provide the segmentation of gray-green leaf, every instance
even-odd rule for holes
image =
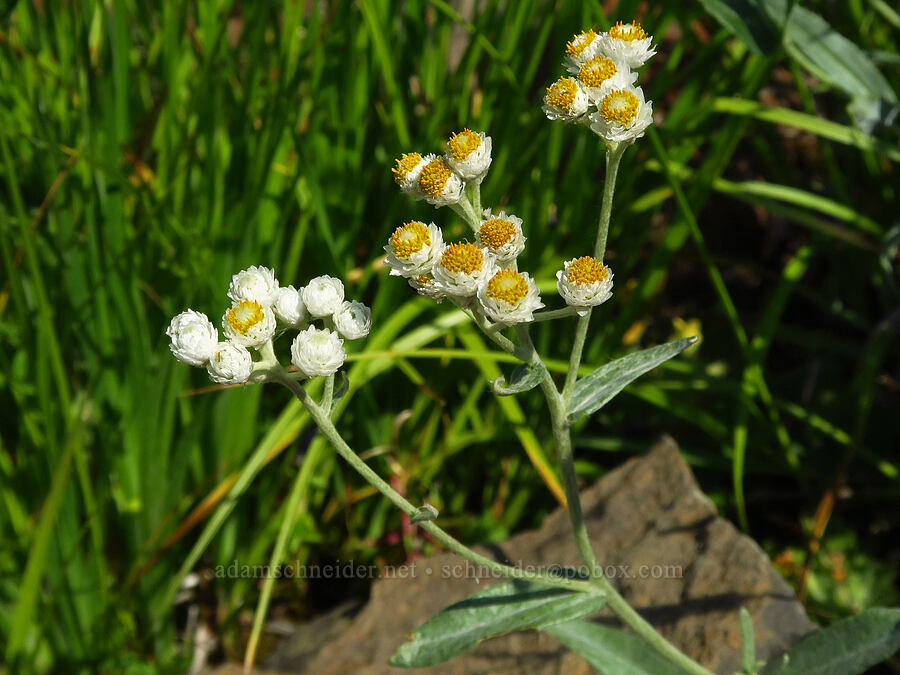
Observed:
[[[414,631],[411,639],[400,647],[390,660],[390,665],[406,667],[425,667],[446,661],[469,649],[484,639],[511,631],[548,626],[560,622],[568,621],[597,611],[606,602],[603,595],[573,592],[516,580],[511,580],[489,588],[448,607],[427,621]]]
[[[630,634],[595,623],[577,620],[563,623],[542,629],[586,660],[591,666],[604,675],[676,675],[683,672],[656,652],[644,641]]]
[[[867,609],[855,616],[843,620],[815,633],[790,650],[782,659],[775,659],[762,671],[766,675],[852,675],[865,672],[869,668],[889,657],[900,649],[900,609],[894,608]]]
[[[635,379],[665,361],[675,356],[697,341],[696,336],[678,340],[628,355],[604,365],[583,378],[576,383],[568,408],[569,420],[575,421],[598,410]]]
[[[515,368],[510,376],[508,381],[502,377],[497,379],[492,382],[492,388],[495,394],[501,396],[507,396],[528,391],[536,387],[543,379],[546,368],[542,362],[535,363],[521,364]]]
[[[781,35],[787,16],[787,7],[782,0],[701,0],[702,6],[724,26],[756,53],[761,54],[771,54],[781,45]]]

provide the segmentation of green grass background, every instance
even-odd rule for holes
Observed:
[[[231,656],[239,657],[260,590],[254,580],[211,580],[216,564],[266,564],[286,514],[284,561],[315,559],[398,562],[431,547],[313,436],[306,414],[277,387],[210,389],[206,374],[172,359],[164,332],[170,317],[188,306],[219,318],[231,273],[254,263],[274,267],[285,285],[325,273],[345,278],[348,294],[373,306],[374,332],[354,349],[340,426],[353,446],[410,498],[438,506],[443,524],[469,543],[497,540],[538,522],[556,503],[534,465],[552,461],[551,436],[539,396],[495,399],[486,382],[510,366],[450,309],[419,298],[380,265],[382,245],[393,228],[412,217],[440,223],[448,239],[465,237],[466,227],[450,212],[407,200],[393,184],[389,168],[402,151],[438,152],[449,133],[466,126],[492,135],[495,160],[482,192],[486,205],[504,206],[523,218],[529,242],[520,264],[536,275],[552,308],[554,271],[593,242],[603,165],[602,149],[587,130],[547,122],[539,108],[543,88],[560,75],[564,42],[584,27],[638,16],[659,41],[659,54],[641,77],[663,124],[625,154],[613,213],[609,260],[616,276],[615,298],[596,313],[585,366],[700,329],[700,350],[657,369],[576,431],[579,469],[587,481],[646,448],[661,431],[671,433],[724,513],[762,540],[789,575],[802,565],[820,498],[839,481],[837,509],[811,562],[808,603],[824,620],[895,598],[900,460],[897,250],[900,231],[896,132],[882,127],[871,137],[854,130],[845,93],[783,47],[756,54],[697,5],[675,1],[609,3],[487,0],[465,18],[443,1],[233,3],[51,2],[4,3],[0,37],[0,241],[4,274],[0,291],[0,643],[12,672],[181,671],[186,664],[185,607],[197,600]],[[805,2],[875,62],[895,93],[900,82],[900,17],[886,2]],[[291,617],[304,616],[329,602],[303,583],[278,583],[273,604]],[[574,321],[537,329],[537,347],[562,369]],[[179,584],[191,570],[200,574],[197,595],[173,609]]]

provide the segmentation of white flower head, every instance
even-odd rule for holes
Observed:
[[[597,105],[597,111],[590,115],[590,128],[609,143],[630,142],[643,136],[646,129],[653,121],[652,102],[646,101],[641,87],[627,87],[609,91]]]
[[[203,366],[209,360],[218,343],[218,331],[205,314],[189,309],[174,317],[166,331],[171,340],[170,349],[178,360],[193,366]]]
[[[449,244],[444,246],[439,259],[434,266],[432,273],[435,282],[445,295],[461,298],[471,297],[475,295],[479,286],[491,269],[493,262],[493,255],[476,244],[467,242]]]
[[[614,90],[632,87],[637,78],[637,73],[632,72],[626,64],[618,62],[598,54],[585,61],[581,66],[577,79],[594,105],[598,105],[608,93]]]
[[[302,300],[307,310],[312,317],[320,318],[333,315],[339,308],[344,299],[344,288],[341,280],[327,275],[323,275],[310,280],[302,290]]]
[[[271,307],[262,305],[257,300],[242,300],[232,305],[226,312],[222,321],[223,330],[227,338],[246,347],[260,347],[273,337],[276,326],[276,320],[275,315]]]
[[[585,89],[574,77],[561,77],[554,84],[547,88],[542,108],[549,120],[568,122],[575,122],[585,114],[590,106],[590,99]]]
[[[302,299],[301,291],[290,285],[278,289],[273,306],[274,311],[277,319],[285,325],[292,328],[297,328],[302,326],[309,318],[308,313]]]
[[[248,381],[253,365],[251,355],[247,348],[241,344],[230,341],[219,343],[207,365],[207,370],[211,379],[215,382],[221,384],[242,384]]]
[[[491,164],[492,139],[481,132],[474,132],[466,128],[461,132],[452,134],[449,140],[445,159],[450,168],[467,181],[481,182],[486,174]]]
[[[564,262],[564,269],[557,272],[557,289],[567,304],[573,307],[579,315],[585,315],[590,307],[601,304],[612,296],[613,275],[609,268],[592,256],[584,256]]]
[[[599,36],[592,28],[577,35],[573,36],[572,40],[568,42],[565,49],[566,55],[564,61],[565,66],[570,73],[577,74],[583,63],[596,55],[599,43]]]
[[[638,68],[657,52],[651,47],[652,36],[646,33],[638,22],[625,23],[617,22],[609,31],[600,36],[596,46],[597,51],[612,60],[626,64],[632,68]]]
[[[438,258],[443,247],[442,231],[433,222],[427,225],[418,221],[410,221],[397,228],[391,236],[388,244],[383,248],[388,254],[385,262],[391,270],[390,275],[409,277],[429,273],[433,265]]]
[[[536,284],[529,274],[511,269],[498,269],[494,267],[491,276],[481,284],[478,290],[478,298],[486,315],[495,322],[508,325],[533,321],[533,312],[543,307]]]
[[[434,300],[440,304],[446,296],[442,288],[434,279],[431,275],[426,273],[413,277],[408,277],[408,282],[411,287],[416,290],[419,295]]]
[[[228,297],[234,302],[239,302],[243,300],[254,300],[264,306],[271,306],[275,299],[279,286],[273,270],[262,266],[252,266],[247,269],[241,271],[233,276],[228,292]]]
[[[418,186],[418,180],[422,170],[427,163],[419,153],[403,153],[400,158],[395,160],[396,165],[392,170],[395,181],[401,189],[401,190],[417,199],[422,199],[424,196]]]
[[[334,332],[327,329],[319,329],[310,325],[308,328],[298,333],[291,346],[292,362],[306,377],[325,376],[334,374],[343,364],[346,358],[346,353],[343,347],[343,340]]]
[[[455,173],[444,158],[430,153],[422,159],[425,163],[418,176],[417,187],[426,201],[437,207],[458,203],[463,195],[464,183],[460,176]]]
[[[335,328],[345,338],[351,340],[363,338],[369,334],[371,327],[371,310],[363,303],[356,301],[344,301],[338,311],[334,313],[333,317]]]
[[[486,249],[495,256],[498,265],[505,266],[512,264],[524,248],[526,238],[523,233],[522,226],[522,220],[514,215],[502,211],[494,216],[489,208],[483,211],[483,218],[476,236],[476,241],[478,245]]]

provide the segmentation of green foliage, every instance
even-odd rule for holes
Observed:
[[[495,394],[502,396],[512,395],[529,391],[539,385],[545,374],[546,368],[543,363],[523,363],[516,367],[509,377],[508,381],[504,378],[499,378],[492,383],[492,388]]]

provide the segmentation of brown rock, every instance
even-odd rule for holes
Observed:
[[[645,457],[630,460],[583,493],[582,501],[594,550],[627,600],[675,644],[707,667],[721,673],[732,673],[740,667],[739,607],[745,606],[753,617],[758,658],[769,659],[783,652],[814,629],[792,592],[757,544],[716,515],[715,507],[701,491],[671,438],[662,439]],[[299,627],[296,638],[287,638],[266,665],[284,671],[324,675],[397,673],[386,662],[412,630],[441,609],[497,581],[490,578],[476,579],[480,572],[455,554],[442,554],[418,561],[406,579],[380,579],[373,584],[370,601],[352,620],[327,616]],[[528,630],[488,640],[451,662],[415,672],[460,674],[483,673],[574,674],[592,672],[585,662],[543,633]],[[523,533],[501,545],[482,552],[512,564],[543,566],[580,564],[566,513],[560,508],[548,517],[540,530]],[[308,646],[322,645],[315,654]],[[614,621],[610,614],[600,620]]]

